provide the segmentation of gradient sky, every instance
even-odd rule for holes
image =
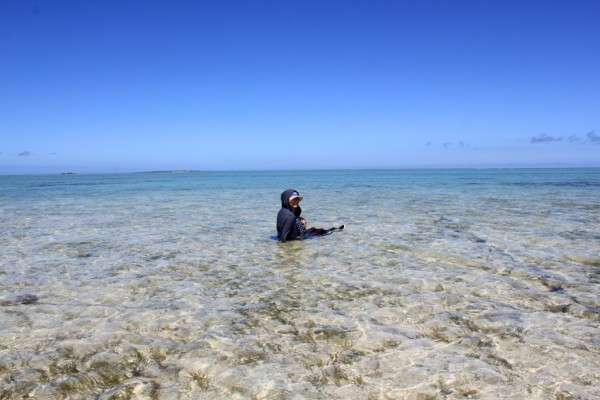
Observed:
[[[600,0],[405,1],[301,0],[256,1],[122,0],[0,0],[0,174],[79,172],[119,172],[182,169],[217,170],[517,166],[600,166]]]

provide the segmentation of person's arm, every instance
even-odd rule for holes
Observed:
[[[280,237],[281,242],[286,242],[288,238],[288,237],[293,230],[294,228],[295,218],[286,218],[286,219],[283,224],[281,232],[281,239]]]

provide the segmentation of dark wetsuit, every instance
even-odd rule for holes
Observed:
[[[337,229],[344,229],[344,224],[338,228],[322,229],[324,228],[306,228],[304,219],[300,217],[301,213],[301,209],[299,206],[294,209],[289,205],[289,199],[293,193],[299,194],[295,189],[288,189],[281,194],[282,207],[277,216],[277,227],[278,241],[285,242],[289,240],[297,240],[308,239],[317,236],[322,236],[330,234]]]
[[[293,210],[288,201],[293,192],[299,193],[293,189],[288,189],[281,194],[281,208],[277,216],[277,229],[278,241],[285,242],[289,240],[299,239],[303,238],[303,233],[298,230],[296,223],[301,214],[301,209],[299,206]]]

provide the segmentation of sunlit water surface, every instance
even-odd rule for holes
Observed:
[[[143,399],[446,399],[472,398],[593,399],[600,395],[600,169],[546,170],[344,171],[146,174],[0,177],[0,398]],[[323,238],[279,244],[274,238],[280,192],[291,187],[303,194],[303,214],[314,227],[346,226],[345,230]]]

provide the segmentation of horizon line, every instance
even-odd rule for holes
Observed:
[[[97,175],[120,174],[169,173],[177,174],[194,173],[218,173],[227,172],[231,173],[256,172],[302,172],[335,171],[383,171],[404,170],[408,171],[413,170],[484,170],[535,169],[595,169],[600,168],[600,163],[562,163],[558,164],[511,164],[489,165],[439,166],[434,165],[416,166],[345,168],[324,168],[302,169],[211,169],[176,169],[154,170],[120,171],[84,172],[76,172],[76,170],[59,172],[33,172],[0,174],[0,176],[24,176],[47,175],[52,176],[61,175],[65,176],[74,175]]]

